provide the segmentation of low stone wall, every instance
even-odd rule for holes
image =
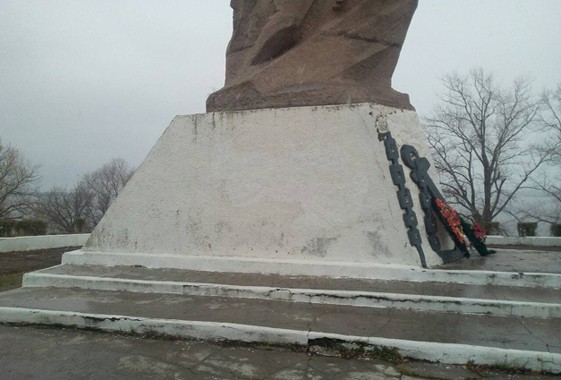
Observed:
[[[492,236],[487,236],[487,245],[523,245],[530,246],[553,247],[561,247],[561,237],[514,237]]]
[[[26,251],[44,249],[60,248],[64,247],[81,246],[86,242],[90,235],[91,234],[72,234],[68,235],[54,235],[36,236],[24,237],[4,238],[0,238],[0,253],[18,251]]]

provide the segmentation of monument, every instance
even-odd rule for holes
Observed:
[[[208,97],[208,113],[175,117],[82,248],[63,255],[63,265],[24,275],[23,288],[0,294],[0,323],[51,324],[144,334],[151,333],[199,339],[307,345],[327,344],[372,349],[428,361],[507,365],[561,373],[561,342],[557,335],[561,310],[558,300],[561,275],[520,269],[499,271],[459,261],[465,254],[458,242],[462,234],[448,233],[433,211],[433,204],[442,200],[425,133],[407,96],[391,89],[392,75],[418,0],[233,0],[234,32],[228,49],[225,87]]]
[[[359,276],[364,265],[394,264],[427,267],[458,259],[462,256],[434,216],[418,200],[422,192],[409,178],[410,171],[401,164],[399,149],[404,146],[415,147],[420,157],[430,157],[425,134],[407,96],[391,89],[391,79],[418,0],[358,0],[334,1],[290,0],[233,0],[234,30],[228,49],[225,87],[208,97],[206,114],[176,117],[99,224],[82,250],[68,255],[67,261],[85,264],[126,264],[193,269],[220,269],[268,272],[278,272],[280,263],[290,266],[286,273],[326,274],[338,267],[349,276]],[[426,158],[424,171],[438,178]]]
[[[235,0],[231,2],[234,12],[234,32],[227,50],[226,83],[223,89],[211,95],[207,102],[207,112],[302,106],[365,103],[373,103],[401,109],[414,110],[407,96],[392,89],[391,81],[407,31],[417,5],[418,0],[336,0],[316,1],[312,0],[256,1]]]

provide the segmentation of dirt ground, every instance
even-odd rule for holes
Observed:
[[[61,258],[63,253],[81,248],[79,247],[63,247],[65,248],[48,249],[29,251],[0,253],[0,276],[27,272],[41,269],[61,264]]]
[[[63,247],[65,248],[48,249],[29,251],[0,253],[0,292],[9,290],[21,287],[22,277],[24,273],[41,269],[61,264],[61,258],[63,253],[81,248],[79,247]]]

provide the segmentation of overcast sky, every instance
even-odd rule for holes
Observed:
[[[0,0],[0,139],[19,148],[32,162],[42,164],[43,190],[55,185],[72,185],[84,172],[96,169],[113,158],[122,157],[137,167],[175,115],[205,112],[205,99],[214,90],[221,88],[224,80],[225,50],[231,34],[232,14],[228,0]],[[561,83],[561,0],[421,0],[411,26],[393,82],[396,89],[409,94],[420,115],[429,113],[435,102],[441,75],[453,71],[464,72],[476,66],[492,71],[506,82],[523,73],[534,78],[536,91]]]

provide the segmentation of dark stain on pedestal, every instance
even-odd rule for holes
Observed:
[[[324,257],[326,256],[329,246],[339,238],[317,238],[311,240],[302,248],[301,253],[309,253],[315,256]]]
[[[370,242],[370,244],[372,248],[372,256],[379,256],[381,252],[384,256],[390,256],[390,251],[386,244],[382,243],[382,238],[381,234],[377,231],[368,231],[370,232],[366,232],[366,234]]]

